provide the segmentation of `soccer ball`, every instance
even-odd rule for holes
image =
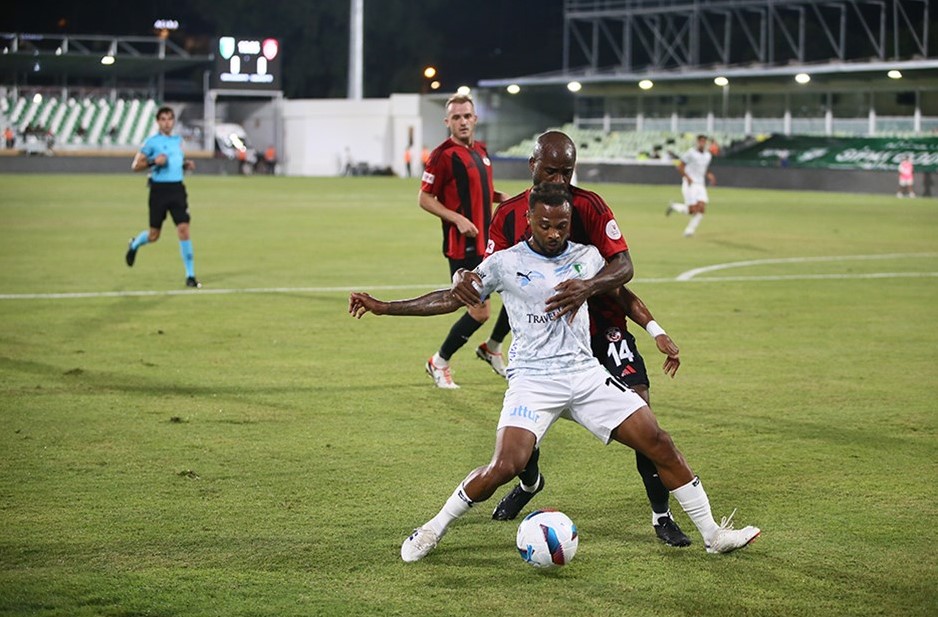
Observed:
[[[550,569],[565,565],[573,559],[578,545],[578,537],[576,525],[564,513],[551,509],[542,509],[531,513],[524,518],[519,526],[516,539],[516,545],[521,556],[528,564],[538,568]]]

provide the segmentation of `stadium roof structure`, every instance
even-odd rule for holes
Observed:
[[[584,86],[635,87],[640,80],[692,86],[694,81],[709,82],[717,75],[736,80],[791,83],[789,79],[802,72],[847,85],[873,77],[882,78],[888,70],[903,72],[902,88],[938,89],[938,57],[929,55],[930,21],[929,0],[650,0],[565,0],[563,68],[552,72],[509,78],[480,80],[480,87],[550,86],[577,81]]]
[[[191,54],[171,40],[159,37],[11,33],[0,33],[0,75],[5,79],[15,79],[17,75],[37,73],[66,77],[82,77],[102,79],[144,78],[157,77],[180,70],[210,65],[211,56]]]

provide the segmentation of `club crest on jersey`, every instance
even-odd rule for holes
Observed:
[[[618,240],[623,237],[621,231],[619,228],[615,219],[612,219],[607,222],[605,229],[605,232],[608,237],[613,240]]]
[[[488,167],[491,167],[491,163],[490,159],[486,156],[482,158],[483,163]]]
[[[568,271],[572,270],[575,274],[578,277],[582,276],[585,270],[585,265],[579,262],[574,262],[559,267],[554,270],[554,274],[560,277],[564,276]]]
[[[432,185],[435,181],[435,175],[426,171],[424,171],[422,175],[422,182]]]
[[[618,342],[622,339],[622,335],[621,330],[617,327],[611,327],[606,330],[605,336],[609,342]]]

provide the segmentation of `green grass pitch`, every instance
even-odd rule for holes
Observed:
[[[561,509],[578,524],[581,541],[574,563],[549,575],[525,566],[514,549],[515,524],[490,521],[494,498],[460,519],[434,553],[416,565],[400,562],[399,543],[436,511],[467,471],[489,461],[504,384],[471,351],[490,332],[487,324],[453,362],[458,391],[435,390],[422,368],[456,317],[352,319],[347,313],[347,291],[362,290],[387,299],[415,296],[448,283],[438,222],[416,206],[417,181],[388,178],[191,177],[188,184],[199,291],[188,290],[172,225],[157,244],[142,248],[132,270],[122,262],[127,239],[147,226],[144,179],[127,176],[2,176],[0,215],[0,615],[61,616],[350,615],[911,616],[938,615],[938,543],[935,484],[938,473],[938,201],[882,196],[712,188],[711,207],[695,238],[682,238],[686,217],[664,217],[666,202],[679,197],[679,186],[586,185],[607,197],[629,242],[636,271],[633,287],[682,349],[683,364],[675,380],[666,379],[650,337],[636,334],[652,375],[652,407],[707,487],[717,520],[737,508],[736,522],[761,526],[764,536],[743,552],[708,556],[689,520],[672,500],[676,518],[695,540],[689,549],[670,549],[656,540],[632,453],[617,445],[604,447],[578,426],[559,422],[546,437],[541,463],[549,484],[531,505]],[[522,182],[504,182],[499,189],[519,192]]]

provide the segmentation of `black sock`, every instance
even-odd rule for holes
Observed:
[[[669,499],[670,493],[660,480],[657,470],[653,462],[641,453],[636,452],[636,458],[637,468],[642,478],[645,487],[646,493],[653,511],[657,513],[666,513],[669,509]]]
[[[540,475],[538,463],[539,457],[539,448],[535,448],[524,468],[518,475],[518,477],[525,486],[533,486],[537,483],[539,475]]]
[[[476,320],[467,312],[453,325],[447,337],[444,341],[440,349],[439,354],[443,359],[448,361],[468,340],[477,330],[481,327],[482,323]]]
[[[510,332],[511,328],[506,310],[503,305],[500,311],[497,319],[490,336],[491,340],[502,343],[509,332]]]

